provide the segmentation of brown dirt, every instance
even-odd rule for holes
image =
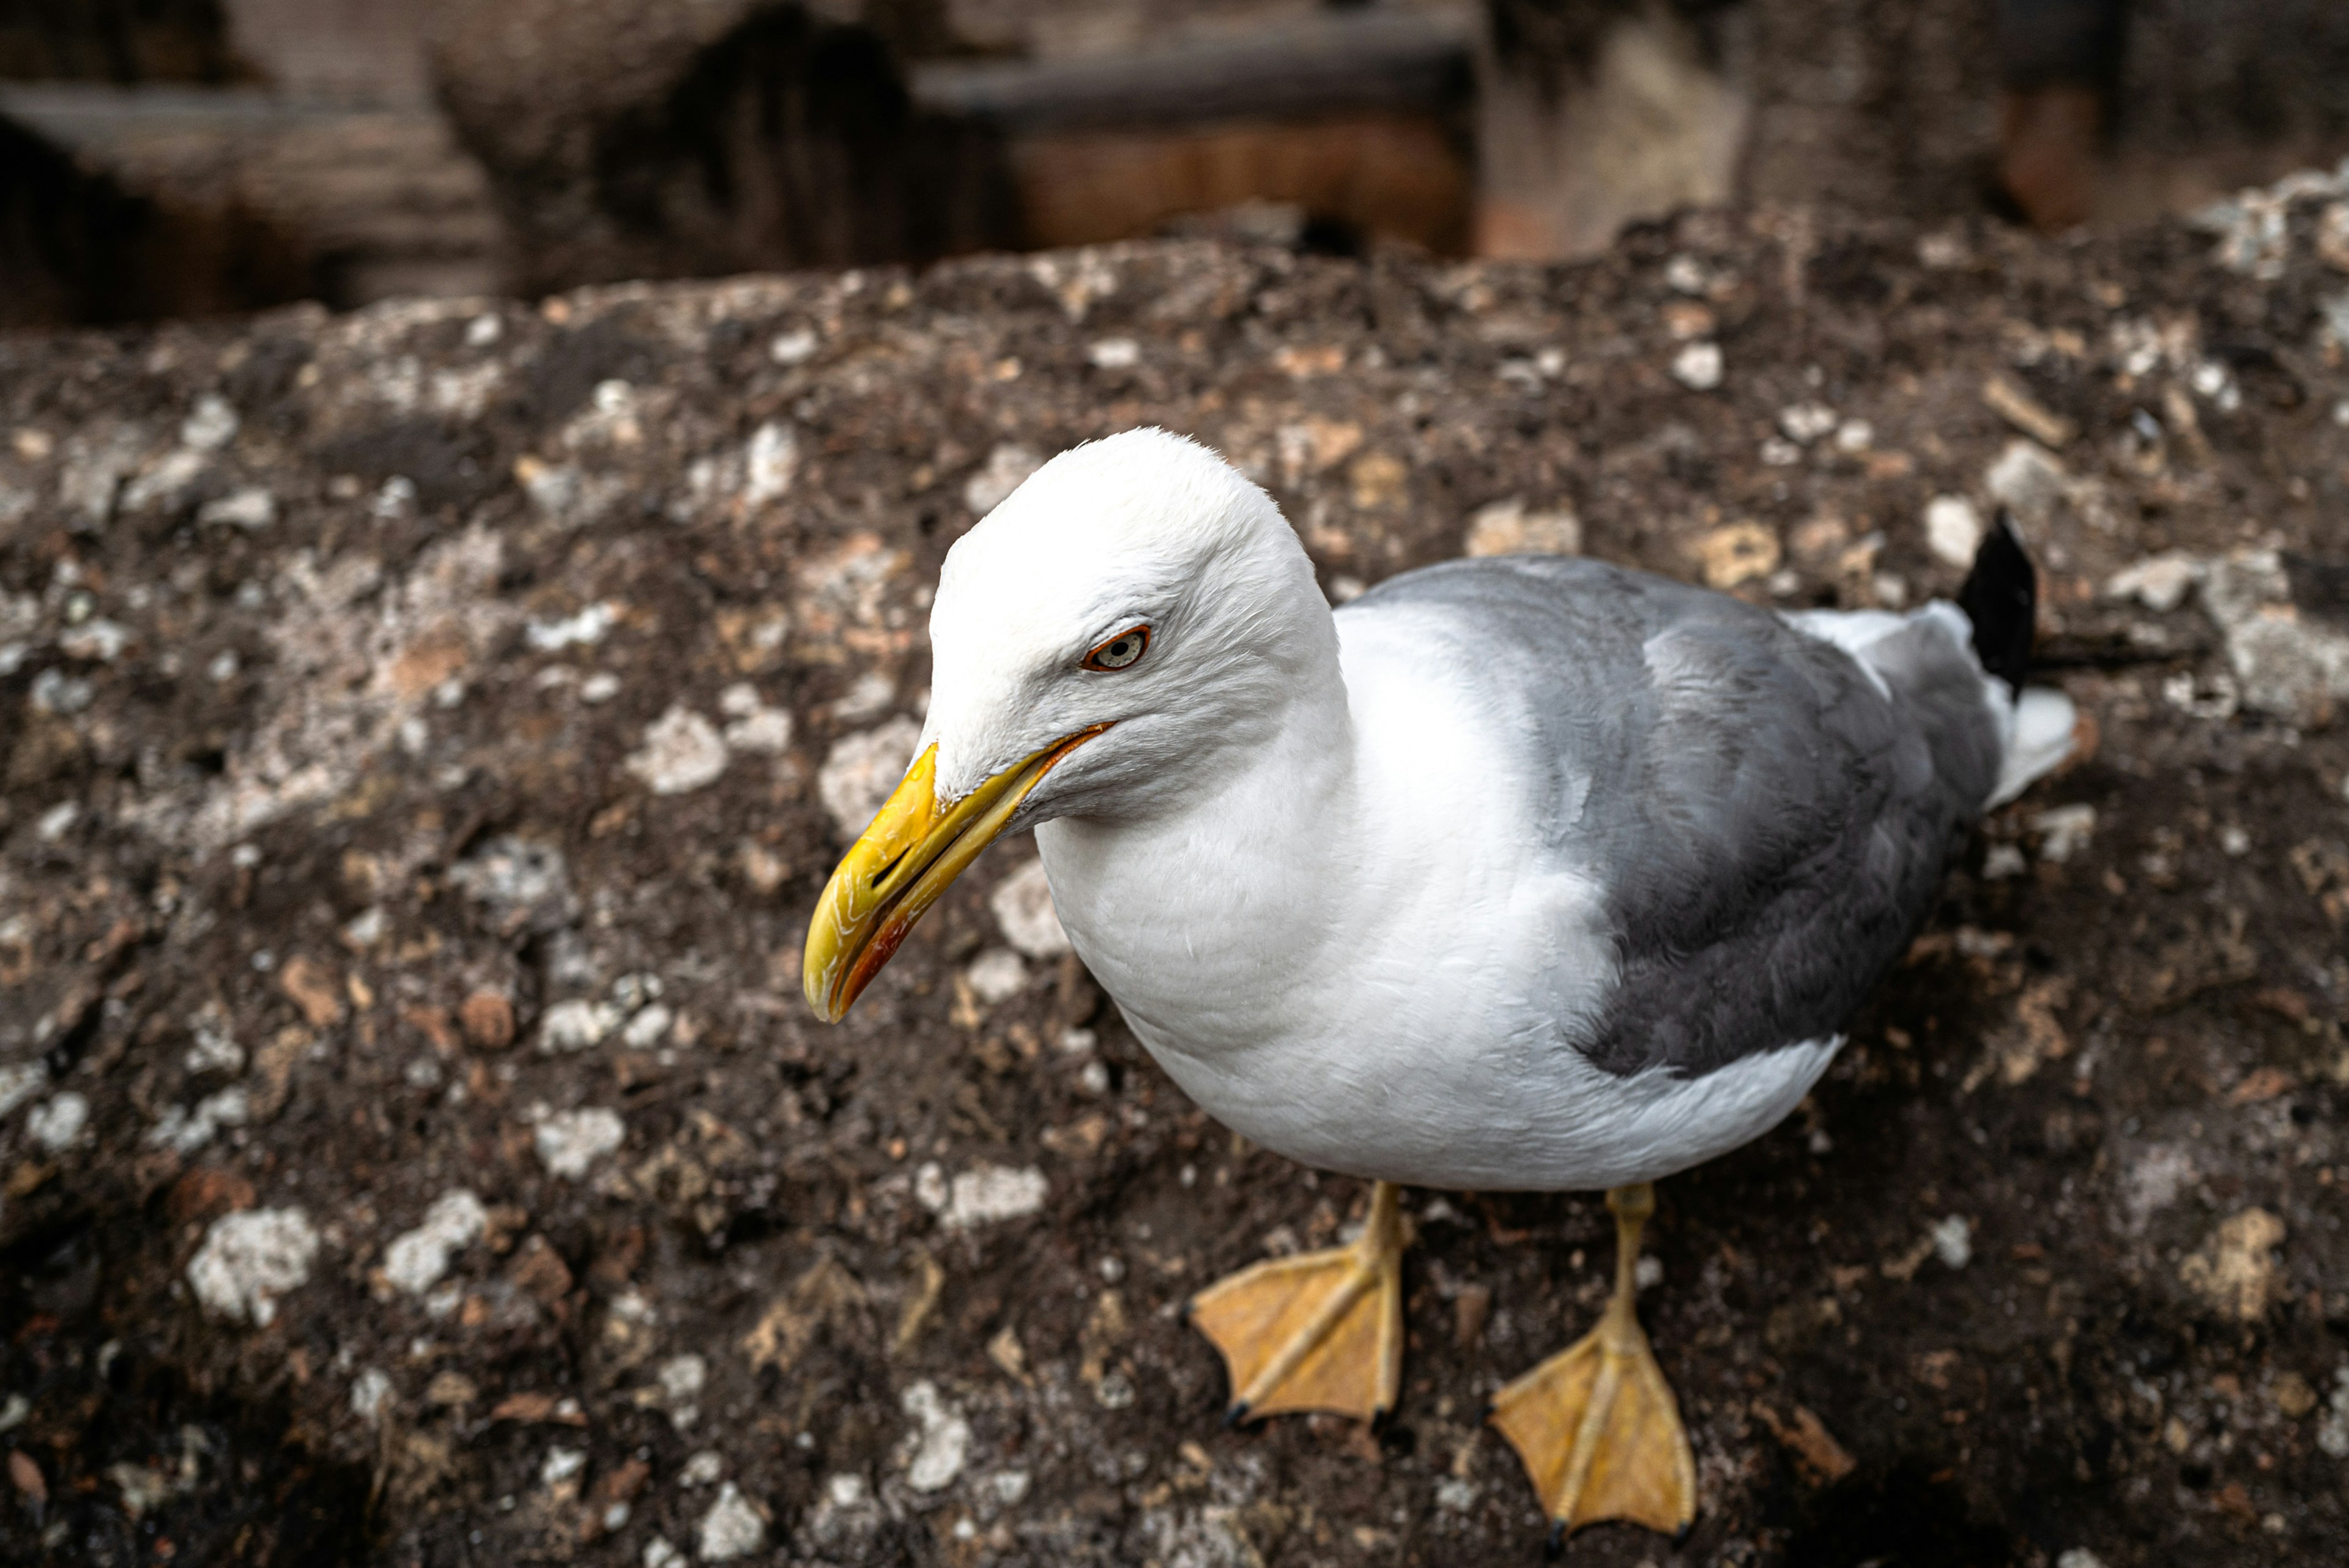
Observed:
[[[1790,605],[1953,590],[1924,535],[1930,498],[1984,492],[2016,418],[2061,437],[2067,482],[2026,526],[2046,573],[2049,669],[2095,722],[2094,754],[1992,820],[1826,1082],[1785,1127],[1661,1189],[1644,1312],[1698,1449],[1703,1513],[1682,1545],[1611,1526],[1573,1542],[1577,1561],[1671,1563],[2330,1563],[2343,1536],[2349,1277],[2343,1227],[2349,749],[2316,696],[2297,724],[2250,711],[2198,599],[2157,613],[2096,587],[2156,551],[2348,554],[2349,379],[2319,311],[2349,280],[2316,254],[2325,197],[2293,207],[2275,276],[2233,272],[2183,227],[2075,244],[1782,215],[1687,218],[1581,268],[1460,267],[1165,244],[891,272],[595,291],[544,306],[430,304],[119,336],[0,339],[0,1067],[31,1090],[0,1127],[0,1443],[12,1450],[0,1558],[41,1563],[640,1563],[656,1536],[693,1557],[704,1520],[765,1516],[757,1563],[1430,1563],[1531,1559],[1541,1524],[1479,1402],[1588,1324],[1606,1284],[1608,1219],[1596,1199],[1414,1193],[1403,1406],[1382,1432],[1304,1418],[1225,1432],[1215,1357],[1174,1316],[1187,1291],[1275,1246],[1328,1240],[1362,1194],[1236,1144],[1163,1079],[1081,974],[1047,961],[990,1008],[960,971],[1001,939],[987,897],[1028,851],[1005,845],[941,906],[844,1027],[813,1024],[796,996],[797,938],[843,838],[818,798],[835,744],[909,711],[925,684],[924,592],[980,480],[1082,438],[1152,421],[1197,433],[1262,475],[1338,590],[1456,553],[1471,514],[1496,500],[1578,514],[1586,550],[1682,575],[1783,559],[1737,591]],[[207,1313],[196,1293],[237,1214],[289,1210],[316,1235],[264,1324]],[[1041,1210],[955,1230],[935,1209],[989,1168],[1041,1174]],[[1719,390],[1683,387],[1675,329],[1722,348]],[[2091,805],[2094,836],[2063,860],[2039,813]],[[1814,402],[1873,428],[1848,446],[1788,410]],[[414,1238],[430,1209],[450,1230],[443,1275]],[[2337,615],[2306,567],[2296,628]]]

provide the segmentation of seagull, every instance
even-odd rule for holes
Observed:
[[[1194,1296],[1189,1314],[1227,1363],[1234,1419],[1319,1409],[1374,1420],[1397,1403],[1402,1346],[1402,1189],[1605,1192],[1619,1231],[1613,1296],[1587,1336],[1498,1390],[1488,1417],[1517,1452],[1553,1525],[1553,1538],[1603,1518],[1684,1532],[1697,1510],[1695,1464],[1675,1400],[1634,1313],[1635,1268],[1654,1182],[1761,1137],[1797,1106],[1835,1057],[1847,1020],[1912,939],[1971,825],[2066,755],[2075,716],[2061,693],[2021,687],[2033,618],[2034,573],[2004,517],[1987,534],[1961,600],[1911,610],[1784,613],[1594,559],[1529,555],[1452,561],[1396,576],[1333,612],[1294,532],[1267,493],[1204,445],[1149,428],[1079,445],[1047,462],[950,549],[932,604],[933,695],[911,767],[823,891],[804,946],[804,992],[819,1017],[837,1023],[937,898],[997,837],[1030,826],[1071,945],[1158,1064],[1205,1111],[1290,1160],[1374,1184],[1360,1238],[1330,1251],[1264,1261]]]

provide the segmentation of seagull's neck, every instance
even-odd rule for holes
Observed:
[[[1181,1019],[1185,1039],[1208,1047],[1227,1033],[1236,1044],[1262,1034],[1268,1012],[1288,1005],[1301,957],[1345,926],[1332,902],[1349,897],[1361,810],[1352,720],[1327,609],[1314,595],[1313,610],[1324,618],[1319,636],[1309,639],[1277,705],[1249,740],[1203,759],[1176,796],[1147,815],[1126,819],[1070,818],[1043,824],[1036,833],[1062,920],[1081,956],[1147,1040],[1156,1018]]]

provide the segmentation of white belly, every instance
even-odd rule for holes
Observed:
[[[1506,1069],[1464,1088],[1459,1056],[1417,1073],[1407,1065],[1415,1052],[1371,1048],[1389,1064],[1377,1074],[1332,1072],[1322,1052],[1279,1049],[1201,1057],[1138,1028],[1145,1045],[1203,1109],[1264,1147],[1318,1168],[1419,1186],[1480,1190],[1594,1190],[1663,1178],[1732,1150],[1766,1132],[1793,1111],[1823,1074],[1843,1042],[1841,1035],[1754,1054],[1699,1078],[1678,1078],[1661,1069],[1624,1077],[1607,1075],[1568,1047],[1547,1054],[1537,1078]]]

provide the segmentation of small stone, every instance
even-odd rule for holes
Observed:
[[[633,1050],[649,1049],[659,1042],[674,1024],[674,1012],[665,1004],[654,1002],[629,1020],[622,1032],[623,1042]]]
[[[185,1273],[201,1304],[213,1315],[267,1327],[276,1315],[279,1298],[307,1282],[320,1245],[319,1236],[301,1209],[244,1210],[215,1220]]]
[[[771,361],[783,366],[795,366],[803,363],[813,356],[819,346],[819,339],[812,330],[802,327],[777,334],[769,343],[769,354]]]
[[[967,481],[962,493],[966,504],[974,514],[983,517],[1004,501],[1040,466],[1043,461],[1032,450],[1021,444],[1006,442],[995,446],[983,466]]]
[[[371,1426],[378,1424],[394,1391],[390,1377],[379,1368],[368,1367],[362,1370],[352,1382],[348,1404],[354,1414]]]
[[[1131,337],[1110,337],[1097,340],[1088,347],[1087,357],[1090,363],[1097,369],[1126,369],[1137,364],[1140,357],[1139,345]]]
[[[1071,944],[1058,919],[1045,869],[1040,860],[1030,860],[998,885],[989,898],[989,908],[1009,943],[1030,959],[1042,960],[1053,959],[1071,951]]]
[[[1948,1268],[1957,1270],[1965,1268],[1972,1259],[1971,1222],[1963,1215],[1951,1215],[1936,1223],[1930,1231],[1934,1255]]]
[[[609,1108],[591,1107],[548,1116],[534,1130],[534,1146],[542,1162],[554,1176],[570,1179],[582,1178],[595,1161],[618,1148],[625,1140],[626,1127],[619,1116]]]
[[[2105,1562],[2094,1552],[2085,1548],[2072,1548],[2064,1551],[2057,1557],[2055,1568],[2106,1568]]]
[[[860,723],[873,719],[887,711],[896,701],[896,683],[887,672],[873,669],[858,675],[847,691],[830,704],[829,711],[834,719],[845,723]]]
[[[2139,561],[2109,577],[2100,589],[2103,597],[2115,599],[2133,598],[2156,613],[2167,613],[2177,608],[2203,571],[2201,561],[2182,552],[2166,552]]]
[[[1049,1188],[1043,1173],[1035,1168],[1015,1168],[981,1164],[955,1176],[941,1219],[946,1229],[960,1230],[1026,1217],[1040,1211]]]
[[[207,393],[199,398],[194,408],[181,423],[180,439],[183,445],[199,452],[215,452],[226,446],[236,435],[241,424],[237,412],[226,400],[216,394]]]
[[[586,1459],[585,1450],[558,1446],[550,1447],[540,1470],[540,1483],[550,1488],[556,1487],[577,1477],[585,1469]]]
[[[508,998],[494,991],[480,990],[468,996],[459,1010],[460,1024],[466,1040],[479,1050],[502,1050],[512,1044],[517,1032],[513,1007]]]
[[[640,1559],[641,1568],[678,1568],[688,1561],[682,1552],[665,1538],[655,1536],[647,1542]]]
[[[906,1485],[919,1494],[939,1491],[952,1483],[966,1465],[973,1434],[969,1424],[960,1411],[942,1399],[934,1383],[925,1380],[911,1385],[902,1396],[902,1408],[918,1423],[907,1468]]]
[[[53,1153],[71,1146],[80,1136],[88,1122],[89,1105],[86,1096],[76,1091],[63,1091],[28,1112],[25,1125],[27,1135],[44,1148]]]
[[[1833,409],[1817,402],[1805,402],[1782,409],[1777,417],[1778,429],[1788,441],[1806,446],[1836,431],[1839,418]]]
[[[2039,858],[2056,865],[2066,864],[2089,845],[2096,826],[2097,815],[2095,806],[2083,803],[2046,809],[2034,815],[2029,821],[2030,829],[2040,837]]]
[[[2033,441],[2010,441],[1984,474],[1983,488],[1991,497],[2033,523],[2044,523],[2069,495],[2074,483],[2063,465]]]
[[[58,649],[69,658],[94,662],[113,662],[131,641],[131,633],[120,624],[103,617],[82,622],[59,634],[56,640]]]
[[[2181,1262],[2178,1275],[2182,1282],[2204,1297],[2215,1308],[2245,1323],[2259,1321],[2282,1290],[2282,1272],[2273,1254],[2286,1238],[2285,1223],[2271,1212],[2254,1206],[2226,1218],[2207,1242]]]
[[[921,731],[912,721],[900,715],[870,731],[843,738],[834,744],[818,773],[818,794],[842,836],[852,840],[862,833],[894,791],[913,758]]]
[[[1671,374],[1686,388],[1700,391],[1717,389],[1723,379],[1723,362],[1722,351],[1717,343],[1711,341],[1689,342],[1671,361]]]
[[[1529,510],[1521,499],[1513,497],[1484,506],[1472,516],[1463,537],[1463,554],[1472,557],[1520,554],[1578,555],[1581,550],[1581,527],[1578,517],[1568,509]]]
[[[745,449],[743,500],[751,507],[761,507],[782,497],[789,492],[795,477],[798,459],[796,434],[789,426],[771,421],[759,427]]]
[[[2278,1376],[2270,1387],[2271,1398],[2280,1413],[2292,1420],[2303,1417],[2315,1408],[2318,1402],[2317,1395],[2307,1380],[2295,1372],[2287,1371]]]
[[[671,1358],[663,1364],[657,1376],[666,1398],[672,1404],[687,1401],[698,1397],[707,1382],[708,1363],[701,1355],[688,1353]]]
[[[1026,966],[1018,954],[1007,949],[997,948],[985,950],[964,970],[964,977],[980,1001],[990,1006],[998,1005],[1024,991],[1029,979]]]
[[[1714,528],[1697,539],[1695,549],[1707,587],[1723,591],[1753,579],[1765,577],[1778,568],[1782,552],[1775,533],[1755,522],[1743,522]]]
[[[704,1449],[690,1456],[679,1471],[679,1484],[689,1489],[715,1484],[723,1473],[723,1459],[715,1450]]]
[[[1963,496],[1944,494],[1930,499],[1924,512],[1928,547],[1935,557],[1948,565],[1961,568],[1971,567],[1983,534],[1983,525],[1977,509]]]
[[[731,1480],[722,1484],[716,1501],[701,1519],[698,1530],[698,1555],[705,1562],[722,1562],[742,1557],[762,1549],[765,1540],[765,1522],[757,1511],[744,1499]]]
[[[789,749],[794,730],[790,711],[764,704],[755,688],[746,682],[738,682],[720,696],[720,710],[730,716],[722,736],[728,747],[734,751],[778,756]]]
[[[603,1042],[621,1022],[620,1011],[607,1002],[581,999],[558,1003],[547,1011],[540,1024],[540,1051],[544,1054],[569,1053],[588,1049]]]
[[[676,703],[645,731],[643,746],[626,759],[625,768],[658,795],[672,795],[695,791],[712,783],[724,773],[730,753],[718,730],[702,714]]]
[[[435,1200],[418,1227],[394,1239],[385,1250],[383,1273],[393,1286],[410,1294],[421,1294],[441,1280],[449,1267],[450,1255],[478,1240],[487,1228],[488,1213],[476,1194],[466,1189],[455,1189]]]
[[[593,646],[601,642],[612,626],[617,622],[618,607],[608,600],[592,604],[574,615],[551,621],[532,620],[523,628],[526,644],[537,651],[559,651],[574,646]]]
[[[2010,844],[1996,844],[1989,846],[1985,854],[1982,872],[1982,878],[1987,881],[2005,880],[2023,875],[2028,866],[2020,846]]]

